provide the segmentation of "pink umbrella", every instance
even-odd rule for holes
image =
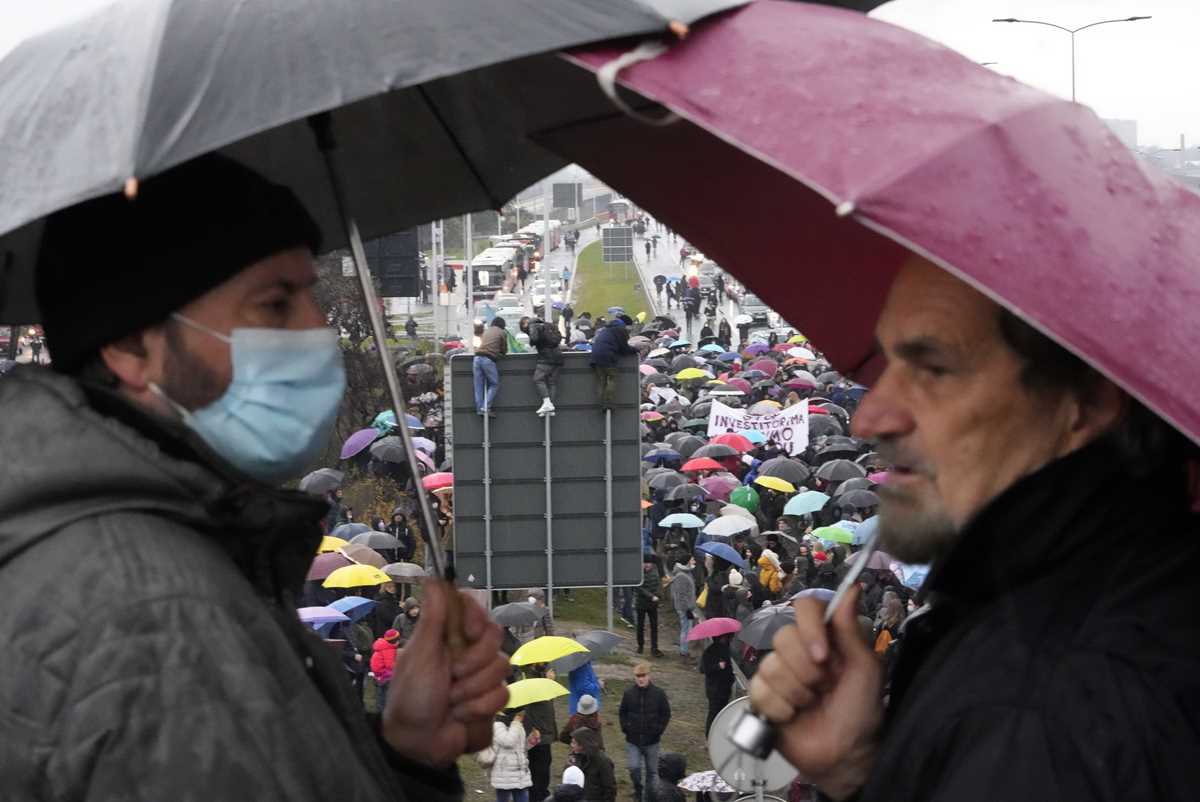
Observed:
[[[657,372],[657,370],[654,366],[646,364],[641,364],[639,367],[639,372],[643,375],[649,375],[653,374]]]
[[[1100,370],[1194,439],[1200,439],[1200,377],[1193,350],[1200,339],[1200,198],[1164,174],[1141,165],[1091,110],[1019,84],[913,32],[855,13],[818,5],[762,0],[695,27],[665,55],[625,68],[619,82],[682,118],[677,124],[654,128],[620,115],[586,126],[568,126],[538,137],[541,143],[639,200],[811,337],[832,360],[868,382],[882,365],[873,343],[873,326],[895,271],[915,250],[992,297]],[[822,296],[853,299],[853,316],[840,304],[812,304],[816,270],[797,267],[786,282],[778,280],[778,253],[804,253],[804,266],[818,266]],[[629,48],[612,44],[574,51],[574,62],[594,71]],[[780,227],[774,210],[782,208],[802,225]],[[725,203],[728,198],[758,198],[761,202]],[[720,208],[720,225],[713,225],[713,208]],[[720,165],[700,172],[695,164]]]
[[[754,362],[750,367],[751,370],[758,370],[766,374],[770,377],[775,376],[779,369],[779,363],[772,359],[761,359]]]
[[[732,491],[741,484],[734,478],[727,476],[711,476],[700,480],[698,483],[706,492],[709,498],[727,502]]]
[[[726,383],[731,387],[739,390],[744,393],[749,394],[752,389],[750,382],[742,378],[733,378]]]
[[[888,476],[888,471],[879,471],[868,475],[867,479],[874,484],[886,484]]]
[[[715,617],[704,621],[691,629],[688,636],[687,641],[700,640],[726,634],[739,632],[742,628],[740,623],[735,619],[723,617]]]
[[[373,428],[367,428],[355,432],[345,441],[341,449],[340,456],[341,459],[348,459],[355,456],[363,451],[371,445],[375,440],[384,434],[377,429]]]
[[[314,559],[306,576],[306,580],[324,580],[336,569],[353,564],[351,560],[336,552],[332,552],[319,555]]]
[[[430,491],[453,486],[454,479],[452,474],[448,472],[440,472],[428,475],[422,479],[422,484],[426,490]]]

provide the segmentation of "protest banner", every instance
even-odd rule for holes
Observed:
[[[747,410],[731,407],[714,399],[709,413],[707,434],[709,438],[731,431],[737,432],[758,431],[768,438],[773,438],[778,445],[791,456],[802,453],[808,446],[808,420],[809,414],[807,404],[801,404],[767,415],[750,414]]]

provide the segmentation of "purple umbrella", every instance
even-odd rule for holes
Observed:
[[[353,564],[351,560],[336,552],[319,554],[313,561],[306,576],[307,581],[325,580],[335,570]]]
[[[770,349],[766,343],[756,342],[747,346],[742,353],[748,356],[756,356],[768,352]]]
[[[735,479],[730,477],[717,475],[704,478],[698,483],[706,492],[710,499],[718,499],[722,501],[728,501],[730,495],[733,490],[740,486],[739,482]]]
[[[348,459],[355,456],[363,451],[367,448],[378,438],[382,436],[381,432],[374,428],[367,428],[354,432],[344,443],[341,449],[340,456],[341,459]]]
[[[317,606],[315,607],[306,607],[298,609],[299,618],[301,622],[315,627],[326,624],[350,621],[346,615],[330,607]]]

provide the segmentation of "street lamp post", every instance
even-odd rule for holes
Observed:
[[[1071,96],[1072,102],[1076,102],[1075,45],[1075,35],[1083,30],[1101,25],[1123,22],[1131,22],[1151,19],[1151,16],[1133,16],[1125,18],[1098,21],[1076,28],[1072,29],[1053,23],[1043,21],[1012,18],[999,18],[991,20],[996,23],[1019,23],[1044,25],[1066,32],[1070,35],[1071,47]]]

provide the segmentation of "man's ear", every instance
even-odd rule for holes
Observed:
[[[129,335],[102,347],[100,351],[100,356],[106,367],[116,376],[123,386],[135,392],[145,392],[148,388],[148,384],[158,379],[158,368],[152,356],[151,338],[162,339],[161,327],[154,329],[146,329]]]
[[[1130,397],[1111,381],[1104,379],[1094,383],[1094,387],[1090,388],[1086,396],[1072,400],[1070,431],[1066,434],[1072,450],[1080,447],[1093,440],[1112,428],[1129,412]]]

